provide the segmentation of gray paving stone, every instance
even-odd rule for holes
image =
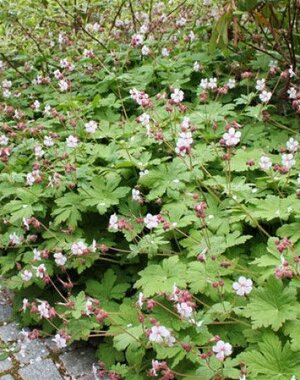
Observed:
[[[76,377],[77,378],[84,378],[84,376],[90,376],[92,373],[92,365],[97,361],[95,355],[95,350],[88,348],[81,348],[74,350],[65,353],[59,356],[68,374]]]
[[[5,375],[1,377],[0,376],[0,380],[14,380],[14,378],[10,375]]]
[[[44,359],[46,360],[37,361],[31,364],[20,369],[18,372],[20,376],[23,380],[37,380],[41,379],[46,380],[61,380],[63,379],[52,360],[48,359]]]
[[[19,332],[16,324],[14,323],[10,323],[2,326],[0,326],[0,339],[6,342],[16,341],[18,338],[18,334]]]
[[[0,304],[0,322],[2,323],[10,320],[12,316],[12,310],[11,306],[4,304]]]
[[[15,355],[16,359],[21,363],[29,363],[35,361],[39,361],[42,357],[42,359],[46,358],[49,354],[49,352],[45,345],[43,341],[37,340],[31,340],[24,343],[22,343],[21,350],[21,351],[16,354]]]
[[[4,360],[0,360],[0,373],[8,370],[12,368],[12,362],[10,358],[8,358]]]

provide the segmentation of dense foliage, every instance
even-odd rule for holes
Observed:
[[[0,197],[1,201],[0,274],[6,278],[5,284],[16,293],[14,310],[23,325],[32,327],[31,337],[50,334],[61,349],[75,340],[96,339],[99,343],[97,377],[109,372],[111,379],[140,380],[153,377],[164,379],[300,380],[300,266],[300,184],[298,151],[300,100],[297,60],[299,56],[299,1],[199,1],[107,1],[19,0],[1,2],[1,34]]]

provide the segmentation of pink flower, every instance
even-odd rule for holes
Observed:
[[[237,282],[234,282],[232,286],[234,290],[235,290],[237,295],[242,296],[247,295],[252,291],[252,287],[253,283],[251,279],[247,279],[243,276],[240,276]]]
[[[219,340],[216,344],[216,345],[212,347],[213,352],[217,353],[216,354],[216,358],[221,361],[224,361],[225,357],[230,356],[232,353],[232,345],[221,340]]]

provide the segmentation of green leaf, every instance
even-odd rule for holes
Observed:
[[[262,342],[258,344],[258,349],[253,350],[241,354],[238,358],[245,362],[252,376],[254,375],[256,380],[291,380],[291,376],[300,374],[300,353],[291,351],[289,341],[283,347],[283,345],[278,336],[270,332],[265,332],[262,337]]]
[[[85,206],[92,207],[96,206],[96,207],[100,214],[105,214],[108,209],[112,206],[118,204],[120,199],[126,196],[126,194],[130,191],[130,187],[120,187],[119,184],[121,180],[120,176],[113,174],[109,174],[106,176],[96,177],[91,181],[91,186],[83,184],[81,189],[79,190],[83,200],[82,203]]]
[[[186,265],[180,261],[178,256],[174,256],[163,260],[162,265],[148,265],[143,271],[139,272],[141,278],[135,283],[134,287],[139,288],[143,291],[145,297],[154,296],[156,293],[163,292],[171,293],[174,283],[179,287],[185,287],[187,282],[186,277]]]
[[[299,311],[299,305],[297,304],[296,293],[296,289],[288,287],[284,288],[282,282],[272,276],[265,285],[253,290],[250,296],[250,301],[243,311],[243,315],[252,319],[253,323],[253,328],[268,327],[270,326],[276,332],[283,324],[286,320],[293,320],[297,318],[297,314]]]

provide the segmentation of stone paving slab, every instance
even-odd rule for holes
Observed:
[[[6,359],[8,360],[4,360],[0,361],[0,373],[6,371],[7,371],[13,367],[13,366],[12,362],[10,358]]]
[[[1,326],[0,327],[0,339],[5,342],[7,343],[8,342],[17,341],[19,333],[18,326],[13,322],[14,323],[5,324]]]
[[[11,306],[0,303],[0,323],[6,322],[10,320],[12,316],[12,310]]]
[[[77,378],[86,375],[90,370],[95,362],[95,353],[93,349],[85,349],[83,350],[79,348],[68,352],[66,352],[61,355],[60,358],[68,374],[73,376]]]
[[[44,359],[46,360],[36,361],[33,363],[20,369],[18,372],[22,379],[25,380],[41,379],[46,380],[62,380],[63,378],[58,371],[55,365],[51,359]]]
[[[43,359],[47,357],[50,354],[44,343],[39,340],[32,340],[27,342],[24,344],[24,348],[21,347],[21,351],[14,355],[18,362],[25,364],[30,363],[35,360]]]
[[[0,380],[99,380],[93,373],[93,364],[98,362],[95,355],[95,348],[79,342],[77,342],[62,351],[58,349],[52,338],[29,340],[24,331],[20,332],[20,329],[17,323],[12,322],[11,294],[2,288],[0,283],[0,342],[6,344],[10,354],[10,357],[0,362]],[[106,377],[100,380],[108,380],[110,378]]]

